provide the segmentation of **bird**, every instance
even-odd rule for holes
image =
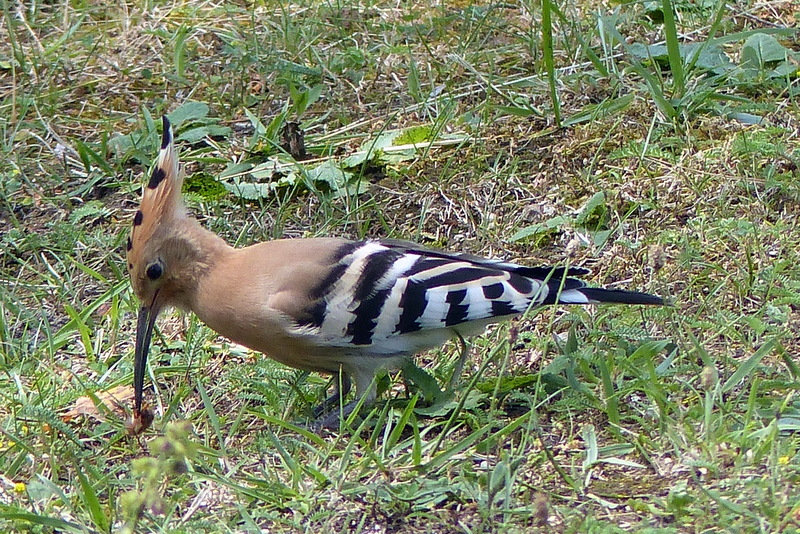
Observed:
[[[376,400],[375,376],[380,370],[399,368],[415,354],[448,342],[479,334],[490,324],[522,314],[542,305],[612,303],[662,306],[664,299],[644,292],[590,287],[578,278],[590,272],[582,267],[534,267],[462,253],[437,250],[402,241],[374,239],[354,240],[332,237],[276,239],[236,249],[188,214],[181,193],[183,178],[169,118],[164,115],[162,140],[157,162],[144,187],[140,205],[135,213],[126,246],[127,266],[133,291],[139,301],[134,354],[134,420],[152,420],[152,414],[142,409],[145,367],[157,316],[168,306],[194,312],[206,325],[223,336],[290,367],[334,376],[334,393],[314,411],[318,428],[337,428],[341,417],[350,414],[360,402],[368,406]],[[339,404],[355,382],[357,399],[343,406]]]

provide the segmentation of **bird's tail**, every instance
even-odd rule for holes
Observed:
[[[663,298],[646,293],[635,291],[586,287],[578,290],[588,298],[590,302],[605,303],[639,304],[648,305],[664,305]]]
[[[550,284],[556,287],[549,287],[548,297],[543,304],[582,304],[605,303],[654,305],[663,305],[664,301],[661,297],[641,292],[624,290],[587,287],[577,287],[559,290],[557,281],[551,279]]]

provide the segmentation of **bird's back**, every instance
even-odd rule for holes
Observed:
[[[623,302],[637,304],[662,304],[661,298],[642,293],[586,287],[584,282],[573,277],[587,274],[584,268],[567,268],[530,267],[463,254],[453,254],[393,241],[353,241],[325,239],[321,240],[302,240],[309,253],[316,248],[316,254],[306,254],[319,264],[319,279],[297,285],[305,290],[288,299],[283,311],[293,319],[295,335],[314,340],[317,345],[351,349],[374,356],[412,353],[441,343],[456,333],[466,336],[478,333],[489,323],[523,313],[533,306],[555,303]],[[275,242],[289,247],[290,240]]]

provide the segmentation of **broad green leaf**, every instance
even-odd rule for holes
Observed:
[[[789,61],[784,61],[779,64],[776,68],[769,72],[769,78],[796,78],[800,76],[800,67],[793,63]]]
[[[599,209],[604,208],[605,204],[605,193],[601,191],[594,194],[581,209],[575,220],[576,224],[581,225],[586,225]]]
[[[600,247],[604,245],[608,240],[612,234],[617,230],[614,229],[610,229],[606,230],[595,231],[592,235],[592,241],[596,246]]]
[[[373,161],[385,164],[398,163],[414,159],[418,156],[418,150],[412,146],[434,141],[432,126],[416,126],[403,130],[394,130],[382,132],[377,138],[369,139],[363,143],[357,152],[344,159],[341,164],[343,168],[355,168],[367,161]]]
[[[344,188],[353,176],[351,172],[345,172],[332,161],[329,160],[317,166],[306,171],[307,178],[315,182],[321,182],[326,184],[334,191]]]
[[[498,386],[498,379],[494,379],[480,382],[476,384],[476,389],[484,393],[493,393],[496,389],[499,394],[506,394],[512,391],[525,389],[534,385],[539,378],[533,374],[525,374],[516,376],[504,375],[499,378],[500,382]]]
[[[419,144],[431,141],[433,138],[433,134],[432,127],[427,125],[417,126],[408,128],[402,131],[401,134],[396,137],[393,144],[396,146],[398,145],[411,144]]]
[[[386,131],[381,133],[377,138],[368,140],[362,144],[360,150],[372,151],[386,148],[400,144],[394,141],[401,135],[402,131],[400,130],[393,130],[391,131]]]
[[[231,130],[229,127],[211,124],[192,128],[181,133],[176,139],[180,141],[184,141],[190,143],[196,143],[207,137],[226,137],[231,134]]]
[[[796,432],[800,431],[800,417],[794,416],[789,417],[785,416],[778,417],[777,423],[778,429],[785,432],[791,431],[796,433]]]
[[[652,360],[660,353],[670,345],[670,341],[648,341],[643,343],[633,352],[629,358],[630,361],[635,362],[641,359],[648,360]]]
[[[355,153],[342,160],[341,164],[343,168],[355,168],[360,166],[367,161],[375,156],[374,152],[372,154],[366,151],[359,151]]]
[[[762,33],[758,33],[748,38],[743,45],[740,62],[742,67],[749,68],[761,69],[770,63],[774,63],[785,61],[790,53],[790,51],[779,43],[773,36]]]
[[[513,242],[520,241],[530,237],[549,232],[562,226],[569,223],[570,219],[564,216],[556,216],[542,223],[539,223],[525,227],[516,232],[510,239]]]
[[[225,183],[224,185],[226,189],[238,197],[250,200],[254,200],[271,196],[277,187],[277,185],[274,181],[269,183]]]
[[[229,178],[233,176],[239,176],[246,173],[255,167],[251,162],[241,162],[239,163],[231,163],[220,173],[219,178],[224,179]]]
[[[761,124],[763,121],[763,117],[762,117],[748,113],[739,112],[728,113],[727,117],[743,124],[753,125],[754,124]]]
[[[445,397],[436,380],[431,374],[421,368],[409,359],[402,367],[403,376],[417,386],[420,390],[423,398],[429,403],[435,403]]]
[[[170,120],[176,127],[185,122],[189,122],[204,119],[209,115],[209,105],[203,102],[188,101],[170,113],[168,114]]]
[[[731,68],[733,64],[723,49],[715,44],[699,43],[692,43],[679,45],[679,53],[685,64],[694,63],[695,67],[720,73]],[[631,55],[645,64],[651,60],[663,67],[670,67],[667,45],[659,44],[646,46],[640,43],[633,43],[629,48]]]

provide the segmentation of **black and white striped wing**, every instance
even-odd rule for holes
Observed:
[[[525,312],[533,302],[538,304],[546,302],[550,289],[542,280],[528,277],[513,272],[508,264],[483,260],[479,262],[467,257],[432,256],[423,250],[409,250],[404,253],[412,265],[396,281],[385,307],[383,317],[376,334],[402,334],[422,330],[447,328],[470,322],[516,315]]]
[[[587,303],[595,301],[583,282],[569,277],[586,274],[586,269],[525,267],[510,263],[462,254],[452,254],[390,242],[367,241],[343,244],[332,259],[333,265],[330,274],[312,291],[313,309],[308,315],[311,319],[301,326],[323,343],[338,346],[374,346],[377,352],[402,352],[415,348],[404,343],[390,341],[399,338],[423,338],[426,332],[441,334],[474,323],[483,325],[495,318],[507,317],[523,313],[531,306],[558,302],[569,303]]]

